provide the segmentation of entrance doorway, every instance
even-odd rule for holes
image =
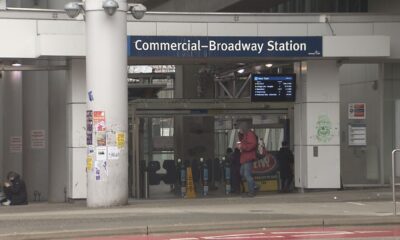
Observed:
[[[238,130],[237,121],[249,118],[252,122],[253,130],[272,155],[279,150],[282,141],[290,142],[288,109],[264,110],[223,109],[217,114],[210,109],[206,109],[197,114],[189,113],[185,110],[153,110],[147,104],[147,109],[143,111],[136,109],[134,122],[137,126],[136,130],[138,138],[134,140],[135,151],[130,160],[135,168],[130,172],[132,179],[131,187],[134,197],[139,198],[161,199],[181,197],[177,188],[178,176],[177,164],[179,159],[192,167],[195,188],[199,191],[199,174],[200,158],[204,158],[209,170],[209,197],[215,197],[225,195],[224,166],[224,161],[227,157],[227,148],[234,149],[237,141]],[[254,164],[258,171],[256,178],[263,191],[277,191],[279,187],[278,167],[275,159],[267,159]]]

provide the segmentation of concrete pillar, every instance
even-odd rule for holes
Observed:
[[[8,71],[4,72],[3,87],[6,91],[2,93],[4,103],[3,110],[3,119],[4,133],[3,137],[4,157],[3,167],[2,169],[4,176],[10,171],[15,171],[23,175],[22,159],[23,155],[23,148],[22,107],[22,71]]]
[[[65,192],[68,180],[68,164],[66,154],[67,156],[67,141],[66,137],[67,132],[66,127],[67,118],[66,113],[66,106],[67,84],[66,71],[51,71],[49,74],[49,185],[49,202],[63,202],[65,199]]]
[[[4,144],[4,101],[4,79],[3,81],[4,72],[2,71],[0,71],[0,170],[0,181],[2,181],[4,180],[3,175],[4,177],[3,173],[4,165],[3,167],[4,157],[4,152],[3,148]]]
[[[93,156],[94,161],[93,170],[88,171],[88,190],[87,203],[88,207],[106,207],[127,204],[128,196],[128,153],[126,140],[128,135],[127,68],[127,40],[126,36],[127,26],[127,1],[118,0],[119,7],[113,16],[106,15],[102,7],[102,0],[86,0],[86,24],[87,54],[86,58],[87,84],[87,93],[91,93],[92,99],[88,101],[88,110],[92,110],[94,114],[98,113],[98,119],[93,119],[93,142],[95,150]],[[111,159],[106,152],[111,153],[111,151],[115,154]],[[100,125],[104,119],[105,125]]]
[[[339,104],[339,75],[338,67],[335,61],[320,60],[299,63],[295,65],[295,69],[298,79],[297,94],[294,112],[295,116],[295,183],[296,187],[305,188],[340,188],[340,158],[339,117],[340,113]]]
[[[68,178],[68,183],[67,192],[68,198],[75,199],[83,199],[87,197],[87,177],[85,168],[86,166],[86,123],[85,119],[86,115],[86,67],[84,59],[73,59],[69,61],[69,70],[67,78],[67,101],[66,105],[67,117],[67,150],[68,168],[65,170],[69,173]]]
[[[23,158],[23,169],[24,177],[27,186],[28,200],[33,201],[35,191],[40,192],[40,200],[47,200],[48,194],[48,129],[48,72],[44,71],[27,71],[23,73],[23,141],[24,145]],[[46,60],[43,64],[47,64]],[[36,64],[40,64],[38,61]]]

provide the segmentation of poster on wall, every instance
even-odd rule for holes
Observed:
[[[86,143],[89,147],[89,145],[93,145],[93,112],[92,110],[88,110],[86,113],[86,120],[87,120],[86,125],[86,129],[87,141]]]
[[[93,114],[93,119],[94,123],[95,131],[99,132],[100,131],[106,131],[105,120],[105,112],[103,111],[94,111]]]
[[[102,131],[103,132],[97,132],[96,135],[97,146],[106,146],[107,143],[106,138],[106,132]]]
[[[349,103],[348,106],[348,118],[351,119],[366,119],[366,103]]]
[[[45,130],[32,130],[31,133],[31,148],[34,149],[43,149],[46,147],[45,140]]]
[[[117,132],[117,144],[118,148],[122,149],[123,147],[124,149],[125,143],[125,133],[123,132]]]
[[[97,147],[96,150],[96,161],[106,161],[107,157],[107,147]]]
[[[116,133],[112,131],[109,131],[105,134],[107,134],[106,139],[107,137],[107,145],[110,146],[116,146]]]
[[[367,129],[366,124],[349,124],[348,127],[348,135],[349,137],[348,142],[349,146],[366,146],[367,144]]]
[[[9,151],[12,153],[21,153],[22,151],[22,137],[20,136],[11,136],[9,142]]]
[[[114,146],[108,146],[107,152],[108,156],[108,159],[111,160],[117,160],[119,158],[120,150],[119,151],[118,147]]]

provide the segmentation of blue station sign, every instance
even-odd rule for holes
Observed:
[[[128,36],[128,57],[172,57],[195,58],[233,57],[322,57],[322,37],[318,36],[306,37],[197,37],[175,36]]]

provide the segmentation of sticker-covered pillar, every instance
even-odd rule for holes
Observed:
[[[119,7],[115,13],[111,16],[106,13],[102,6],[104,0],[86,0],[85,4],[86,12],[86,49],[87,107],[87,126],[89,130],[87,136],[88,149],[87,166],[88,187],[87,202],[88,207],[107,207],[127,204],[128,196],[128,154],[126,141],[128,128],[127,68],[127,1],[117,0]]]
[[[295,169],[295,186],[301,188],[340,188],[340,150],[339,123],[340,119],[339,70],[338,64],[333,60],[319,60],[317,61],[308,61],[295,64],[295,70],[297,74],[297,93],[294,111]]]

